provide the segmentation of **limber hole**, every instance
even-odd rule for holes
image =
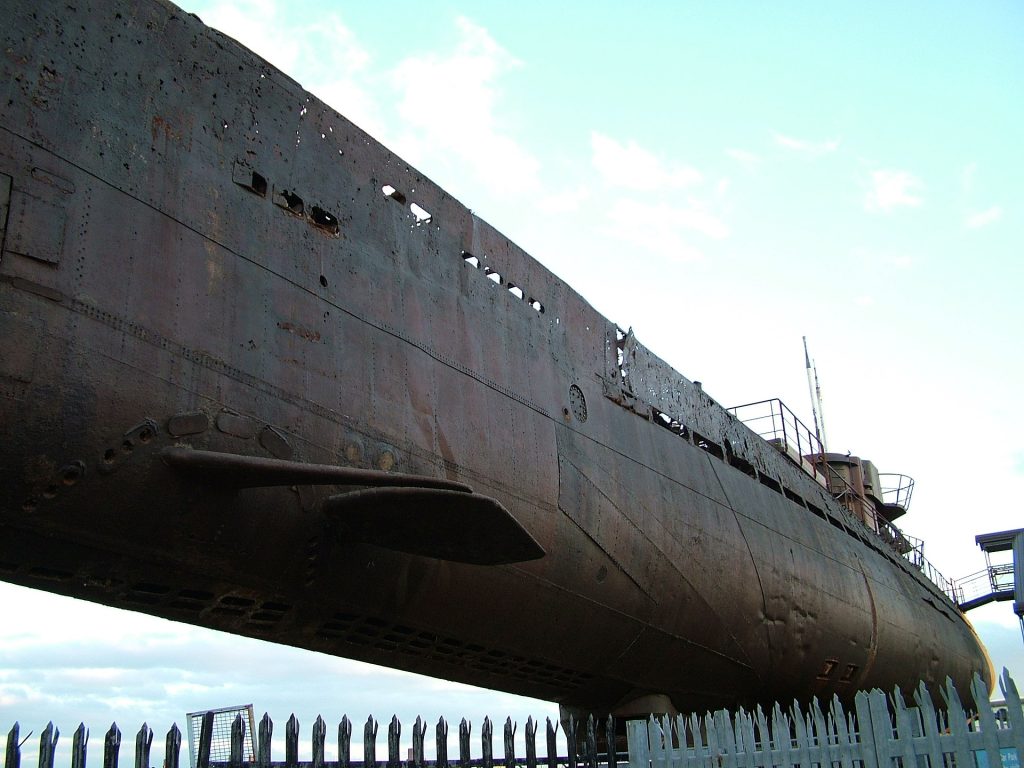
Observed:
[[[406,196],[391,185],[387,184],[382,187],[382,191],[385,196],[399,203],[404,205],[406,201]]]
[[[275,198],[274,202],[280,207],[284,208],[292,213],[300,216],[304,214],[304,203],[301,197],[287,190],[282,190],[275,193]]]

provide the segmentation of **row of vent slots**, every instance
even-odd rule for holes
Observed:
[[[528,305],[540,314],[544,313],[543,303],[532,297],[528,297],[521,287],[511,281],[505,281],[500,273],[488,266],[482,266],[483,272],[488,279],[500,286],[505,286],[510,294],[520,300],[525,300]],[[416,203],[409,203],[409,208],[416,217],[416,226],[428,223],[434,219],[432,215]],[[407,199],[405,195],[390,184],[386,184],[382,188],[383,195],[400,204],[405,205]],[[466,251],[462,251],[462,258],[464,262],[475,268],[481,268],[480,258]]]
[[[544,313],[543,303],[532,297],[527,297],[522,288],[511,281],[506,282],[498,272],[488,266],[483,266],[484,274],[490,280],[500,286],[505,285],[510,294],[521,300],[525,300],[529,306],[540,314]],[[313,206],[308,215],[309,223],[332,236],[339,234],[340,226],[338,217],[318,206]],[[305,203],[299,195],[286,189],[274,190],[273,202],[283,209],[299,217],[305,217]],[[235,180],[237,184],[261,197],[266,197],[269,186],[267,179],[256,171],[252,171],[248,181]],[[415,217],[417,226],[428,223],[434,219],[432,215],[416,202],[411,202],[408,207]],[[380,188],[384,196],[402,205],[407,202],[407,197],[389,183]],[[461,255],[465,262],[476,268],[480,268],[480,259],[464,250]]]
[[[286,189],[279,190],[274,189],[273,202],[282,209],[298,217],[307,218],[305,203],[301,196]],[[335,215],[318,206],[312,206],[308,214],[309,223],[318,229],[330,235],[335,236],[339,234],[340,230],[339,220]],[[240,181],[236,179],[236,184],[261,197],[266,197],[269,187],[267,179],[256,171],[252,171],[249,181]]]
[[[858,532],[846,526],[838,519],[829,514],[791,489],[783,486],[775,479],[763,473],[759,473],[752,464],[735,454],[727,440],[725,448],[693,431],[677,420],[653,407],[654,421],[659,425],[746,474],[777,493],[806,508],[816,516],[828,522],[834,527],[859,540],[870,548],[894,562],[898,560],[889,551],[878,546],[876,542]]]
[[[526,298],[526,295],[520,286],[511,281],[505,281],[501,274],[487,265],[482,267],[484,275],[491,281],[500,286],[504,285],[510,294],[520,300],[525,300],[528,305],[540,314],[544,314],[544,308],[542,303],[533,297]],[[474,255],[466,251],[462,251],[461,255],[464,262],[474,268],[481,269],[480,259]]]

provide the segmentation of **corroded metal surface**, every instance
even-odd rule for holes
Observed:
[[[591,709],[628,710],[631,702],[658,700],[686,709],[798,698],[952,678],[966,693],[973,672],[991,675],[977,637],[949,600],[804,474],[683,377],[595,311],[564,282],[384,147],[255,55],[169,4],[155,0],[31,4],[4,0],[0,75],[0,301],[0,578],[112,605]],[[381,530],[348,537],[338,523],[346,508],[367,516],[366,496],[344,502],[345,477],[297,465],[339,466],[375,483],[390,472],[425,479],[455,494],[497,504],[547,555],[496,566],[445,560],[444,545],[465,540],[459,517],[430,500],[417,508],[439,521],[431,533],[434,558],[405,552]],[[232,482],[220,474],[184,472],[164,460],[168,448],[242,457],[243,474],[266,469],[268,483]],[[375,499],[398,525],[408,525],[411,491],[393,488]]]

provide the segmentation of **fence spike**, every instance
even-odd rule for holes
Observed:
[[[503,742],[504,750],[505,768],[516,768],[516,763],[514,742],[514,738],[516,727],[512,722],[511,718],[509,715],[504,723]]]
[[[72,768],[86,768],[87,747],[89,732],[84,725],[84,723],[80,723],[73,736],[72,751]]]
[[[615,719],[612,715],[608,715],[605,724],[607,751],[607,758],[608,768],[617,768],[616,723]]]
[[[471,724],[464,718],[460,721],[459,734],[460,768],[469,768],[470,764],[470,740]]]
[[[570,714],[567,724],[563,724],[567,743],[567,754],[568,768],[575,768],[578,764],[578,748],[576,722],[574,716]]]
[[[526,768],[537,768],[536,741],[536,735],[538,724],[530,715],[525,725],[524,731],[525,753],[525,758]]]
[[[261,719],[258,729],[258,738],[256,762],[259,768],[269,768],[271,764],[271,749],[273,729],[273,723],[268,713],[265,712]]]
[[[245,725],[241,713],[237,713],[231,725],[230,739],[229,764],[230,768],[241,768],[243,757],[243,749],[245,733]]]
[[[111,724],[110,728],[105,735],[104,744],[103,768],[117,768],[121,741],[121,732],[115,722]],[[209,761],[208,759],[209,748],[207,745],[207,765]],[[212,713],[208,713],[211,721],[212,723]]]
[[[15,723],[9,732],[6,747],[5,764],[6,768],[20,768],[20,744],[19,740],[20,734],[20,727],[18,722]]]
[[[589,714],[585,731],[584,752],[584,759],[588,768],[597,768],[597,748],[596,725],[593,714]]]
[[[153,736],[153,731],[149,728],[148,723],[144,722],[136,736],[135,747],[135,768],[150,768],[150,753]]]
[[[344,714],[338,728],[338,768],[349,768],[350,764],[351,736],[352,730],[352,724],[347,715]]]
[[[318,714],[317,718],[312,729],[312,768],[324,768],[325,762],[325,752],[326,724],[322,717]]]
[[[55,728],[51,720],[44,729],[40,737],[40,744],[38,762],[39,768],[53,768],[56,745],[59,738],[59,729]]]
[[[297,768],[298,762],[300,724],[295,714],[293,712],[287,721],[285,728],[285,747],[286,751],[285,764],[288,768]]]
[[[418,714],[414,723],[413,732],[413,743],[412,747],[413,755],[412,761],[415,768],[423,768],[424,764],[425,723]]]
[[[387,764],[388,768],[400,768],[400,759],[399,747],[401,731],[401,725],[396,715],[393,715],[388,730],[388,760]]]
[[[197,768],[209,768],[213,732],[214,714],[211,710],[203,715],[201,722],[200,737],[197,758]]]
[[[546,759],[548,768],[557,768],[557,742],[556,737],[558,724],[553,725],[549,716],[546,720],[546,736],[547,748]]]
[[[180,756],[180,749],[182,738],[181,732],[175,722],[168,732],[165,741],[165,755],[163,768],[179,768]]]
[[[447,743],[448,731],[448,726],[444,718],[440,716],[435,731],[436,758],[437,768],[448,768],[448,747]]]
[[[481,730],[482,764],[483,768],[493,768],[493,725],[489,717],[485,716]]]
[[[1008,668],[1004,667],[1000,679],[1000,688],[1004,699],[1007,703],[1007,720],[1011,729],[1016,733],[1019,755],[1024,755],[1024,708],[1022,708],[1021,699],[1017,687],[1009,674]]]
[[[364,768],[377,768],[376,753],[376,746],[375,742],[378,729],[378,725],[371,715],[364,726]]]

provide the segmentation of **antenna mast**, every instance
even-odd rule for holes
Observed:
[[[821,391],[816,369],[816,365],[812,364],[809,354],[806,336],[803,336],[806,370],[808,382],[809,395],[811,402],[816,436],[820,443],[823,452],[827,452],[827,443],[821,395]]]

